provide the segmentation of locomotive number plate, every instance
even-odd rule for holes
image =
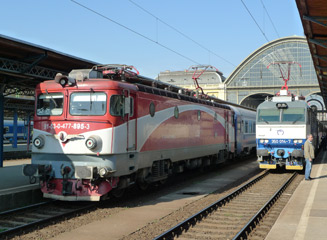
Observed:
[[[274,144],[278,143],[282,143],[286,144],[291,143],[291,140],[289,139],[280,139],[278,140],[271,140],[271,143],[276,143]]]
[[[84,129],[89,130],[90,128],[90,124],[86,123],[56,123],[52,123],[50,124],[46,124],[45,129],[72,129]]]

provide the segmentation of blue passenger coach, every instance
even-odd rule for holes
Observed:
[[[256,144],[255,137],[256,139],[255,132],[255,125],[256,113],[253,111],[245,109],[239,108],[233,107],[235,106],[230,106],[233,110],[235,113],[234,120],[235,132],[235,143],[236,155],[239,156],[249,155],[251,152],[255,153]]]
[[[280,90],[280,96],[275,96],[260,104],[257,109],[256,130],[257,155],[260,168],[265,169],[276,169],[278,165],[284,167],[288,170],[302,170],[304,162],[304,144],[306,140],[306,136],[311,133],[314,137],[313,144],[318,147],[321,136],[321,130],[318,129],[319,123],[313,110],[308,106],[307,102],[292,95],[287,94],[287,91]]]
[[[4,120],[4,127],[3,136],[3,140],[7,141],[11,143],[13,142],[14,134],[14,127],[13,120]],[[26,141],[28,136],[28,125],[23,122],[25,121],[17,121],[17,140],[22,140]]]

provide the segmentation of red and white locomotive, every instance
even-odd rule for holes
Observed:
[[[136,183],[143,189],[150,183],[164,181],[170,174],[198,167],[217,164],[242,154],[248,153],[255,148],[255,112],[241,107],[229,105],[217,99],[202,95],[195,95],[193,91],[186,90],[172,85],[140,76],[130,66],[120,65],[101,65],[90,69],[74,70],[67,76],[57,74],[56,78],[39,84],[35,92],[36,101],[34,121],[32,164],[24,166],[24,174],[28,176],[39,176],[44,197],[72,201],[97,201],[108,196],[110,192],[115,195],[120,195],[129,185]]]

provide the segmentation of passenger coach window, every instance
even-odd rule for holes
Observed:
[[[244,133],[248,133],[249,132],[248,125],[248,121],[244,121]]]
[[[44,94],[40,94],[37,99],[37,107],[36,114],[39,116],[58,116],[62,114],[63,112],[63,94],[61,93],[46,93]]]
[[[103,115],[106,113],[107,103],[107,96],[105,93],[101,92],[76,92],[71,94],[70,99],[70,105],[69,103],[70,108],[69,111],[71,115],[78,116],[90,116],[90,115],[94,116],[99,115],[97,116]]]

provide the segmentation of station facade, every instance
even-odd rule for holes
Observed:
[[[199,84],[207,95],[213,96],[222,99],[226,99],[226,92],[225,83],[224,83],[226,79],[223,75],[223,73],[217,70],[210,69],[204,72],[198,79]],[[169,70],[160,73],[157,79],[161,81],[187,89],[195,89],[194,81],[192,77],[194,73],[194,70],[174,71],[170,71]]]
[[[279,66],[271,64],[278,61],[293,62],[290,66],[290,78],[288,82],[289,91],[295,95],[300,96],[304,96],[309,103],[316,106],[318,110],[323,110],[325,107],[320,93],[320,89],[312,59],[306,38],[295,36],[277,39],[264,45],[252,53],[240,64],[236,68],[226,80],[219,71],[216,74],[222,77],[219,80],[214,78],[215,73],[211,71],[198,80],[200,85],[208,95],[213,95],[224,100],[253,108],[256,108],[267,97],[273,96],[280,90],[284,83]],[[193,72],[170,72],[166,71],[159,74],[159,79],[166,82],[191,89],[195,88],[191,77]],[[281,69],[286,79],[288,75],[288,64],[281,64]]]

